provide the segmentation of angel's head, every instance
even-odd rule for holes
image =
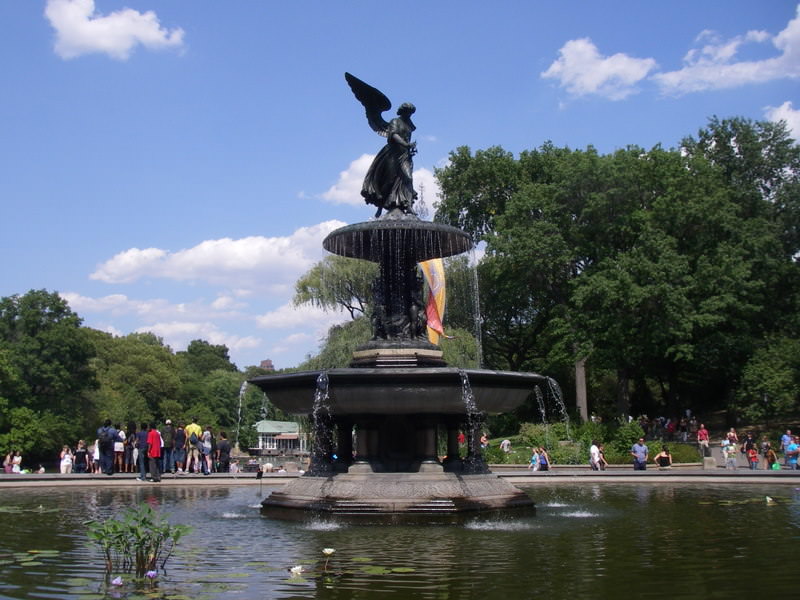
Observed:
[[[397,115],[404,116],[414,114],[416,110],[415,106],[411,103],[406,102],[406,103],[401,104],[397,111]]]

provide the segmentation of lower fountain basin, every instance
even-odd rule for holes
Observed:
[[[331,477],[302,477],[288,484],[284,489],[274,492],[262,502],[262,510],[285,509],[301,509],[346,515],[395,514],[445,514],[510,508],[531,507],[535,504],[529,496],[506,481],[493,475],[458,475],[450,473],[416,473],[410,474],[393,473],[389,474],[342,474]]]
[[[335,415],[371,414],[378,415],[405,415],[414,414],[463,415],[465,411],[461,374],[466,373],[479,411],[490,414],[508,412],[521,405],[537,385],[547,382],[547,378],[538,374],[483,370],[462,370],[454,368],[345,368],[328,370],[330,411]],[[286,413],[297,415],[311,414],[318,371],[306,371],[296,373],[260,376],[248,381],[265,392],[272,403]]]

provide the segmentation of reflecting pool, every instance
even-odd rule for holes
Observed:
[[[449,524],[350,523],[312,518],[304,522],[275,520],[260,515],[260,500],[271,490],[254,486],[218,487],[59,488],[3,490],[0,510],[5,526],[0,534],[0,598],[71,598],[85,600],[108,598],[214,599],[219,598],[473,598],[612,598],[730,597],[749,591],[791,593],[796,586],[795,564],[800,533],[800,489],[792,485],[690,485],[658,482],[638,485],[556,484],[527,487],[537,506],[536,512],[464,517]],[[114,586],[107,580],[98,548],[87,544],[83,521],[102,518],[142,501],[169,515],[169,521],[195,526],[151,587],[122,573],[122,586]],[[323,548],[334,548],[326,563]]]

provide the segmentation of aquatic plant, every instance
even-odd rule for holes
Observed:
[[[158,564],[163,569],[179,540],[193,528],[186,525],[171,525],[164,516],[159,514],[145,503],[138,507],[130,508],[125,511],[117,518],[110,518],[104,521],[91,520],[86,522],[88,538],[101,548],[105,556],[106,569],[110,573],[115,567],[127,572],[134,571],[137,576],[142,577],[158,568]]]

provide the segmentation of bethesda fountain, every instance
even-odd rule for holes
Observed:
[[[405,102],[398,108],[397,117],[385,122],[382,115],[392,104],[382,93],[346,72],[345,77],[356,98],[363,104],[371,128],[388,139],[367,172],[361,193],[365,201],[377,207],[376,219],[343,227],[329,234],[322,244],[332,254],[375,262],[380,266],[372,287],[372,338],[356,349],[349,368],[263,376],[249,380],[266,393],[273,404],[288,414],[309,416],[313,427],[313,448],[308,472],[271,494],[262,503],[264,509],[303,509],[347,514],[402,513],[449,513],[533,505],[527,494],[489,472],[478,442],[483,415],[512,411],[548,378],[536,374],[448,368],[439,347],[427,340],[428,318],[419,263],[464,253],[473,248],[469,234],[450,226],[420,220],[413,210],[412,159],[417,147],[412,141],[414,105]],[[466,432],[466,457],[459,456],[459,432]],[[439,457],[440,439],[445,438],[446,456]]]

